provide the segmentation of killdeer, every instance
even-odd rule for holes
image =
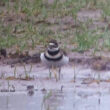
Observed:
[[[51,71],[50,70],[53,68],[58,68],[59,70],[59,78],[60,80],[61,67],[69,62],[69,57],[67,57],[61,49],[60,49],[58,44],[56,40],[50,40],[49,44],[45,52],[41,53],[40,57],[43,64],[45,64],[49,69],[49,71],[50,75],[49,75],[51,78]]]

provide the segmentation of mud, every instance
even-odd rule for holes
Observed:
[[[95,55],[94,56],[89,53],[90,52],[77,53],[79,52],[71,52],[73,53],[69,53],[68,55],[70,63],[70,64],[74,65],[78,65],[82,66],[82,65],[90,68],[94,70],[103,71],[105,71],[110,70],[110,62],[109,53],[108,56],[103,54],[100,57],[100,53],[98,56],[98,53]],[[40,57],[40,53],[36,53],[31,55],[29,54],[18,54],[14,53],[16,54],[11,54],[5,57],[1,56],[0,59],[0,67],[4,65],[8,66],[9,64],[11,67],[15,67],[17,65],[25,65],[29,64],[32,65],[37,64],[37,65],[41,62]]]

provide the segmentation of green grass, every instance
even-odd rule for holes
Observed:
[[[83,32],[79,34],[79,33],[76,34],[76,38],[75,42],[77,42],[78,46],[76,49],[76,50],[81,51],[85,51],[89,49],[93,48],[97,41],[98,37],[99,36],[95,35],[91,32]]]
[[[97,42],[100,42],[100,39],[103,39],[105,39],[104,40],[103,44],[101,44],[104,49],[106,48],[109,50],[110,41],[109,37],[107,37],[106,33],[108,33],[104,30],[98,29],[93,31],[88,28],[88,25],[92,23],[90,22],[84,23],[85,27],[85,30],[84,28],[77,18],[77,13],[82,9],[99,9],[103,10],[103,16],[105,17],[110,16],[110,10],[109,6],[110,2],[109,0],[90,0],[92,1],[86,0],[67,0],[64,2],[60,2],[57,0],[55,0],[53,4],[48,4],[47,1],[39,0],[1,0],[0,7],[0,48],[14,48],[18,47],[21,51],[25,50],[29,50],[33,49],[37,47],[37,45],[46,45],[46,42],[53,37],[59,41],[63,41],[65,46],[66,45],[77,44],[77,48],[73,49],[76,51],[85,51],[90,49],[95,48],[95,49],[100,47]],[[61,20],[66,16],[72,16],[75,23],[75,24],[79,23],[80,25],[75,27],[71,27],[70,24],[66,24],[67,28],[65,31],[60,28],[63,23]],[[49,18],[53,19],[53,18],[58,22],[55,24],[49,24],[48,21]],[[58,29],[56,31],[50,29],[56,25]],[[97,32],[102,32],[98,35]],[[10,19],[7,18],[12,18],[11,22]],[[103,34],[103,38],[102,37]]]

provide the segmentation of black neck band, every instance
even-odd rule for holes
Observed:
[[[49,51],[48,49],[48,53],[52,56],[53,56],[59,53],[60,50],[59,49],[55,51]]]
[[[60,56],[56,58],[50,58],[47,56],[45,55],[47,54],[44,54],[45,58],[50,61],[58,61],[62,59],[63,55]]]

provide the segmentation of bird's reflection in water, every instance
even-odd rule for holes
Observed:
[[[62,91],[56,90],[55,91],[51,90],[46,92],[45,91],[44,95],[41,107],[42,110],[44,109],[49,110],[58,110],[56,109],[62,106],[62,103],[64,99],[64,95]]]

